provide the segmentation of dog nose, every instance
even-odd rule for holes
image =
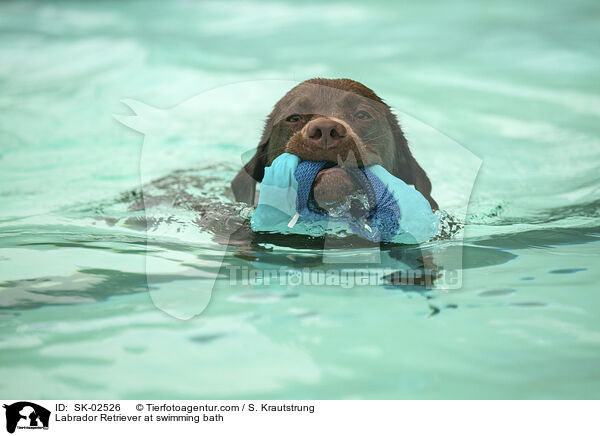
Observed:
[[[307,124],[306,133],[309,139],[317,146],[325,148],[338,144],[346,135],[346,128],[341,124],[328,118],[320,118],[311,121]]]

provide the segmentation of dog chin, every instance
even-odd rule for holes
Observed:
[[[346,197],[352,194],[355,189],[354,185],[347,172],[344,169],[337,167],[321,170],[316,177],[313,186],[313,195],[318,205],[324,209],[328,209],[336,206],[344,201]]]
[[[318,206],[322,209],[326,211],[329,216],[336,217],[350,216],[357,218],[364,216],[369,207],[366,195],[362,189],[356,186],[345,169],[338,167],[335,167],[322,170],[318,173],[313,186],[313,197]]]

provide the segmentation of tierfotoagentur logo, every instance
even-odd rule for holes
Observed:
[[[282,267],[275,269],[260,269],[243,266],[233,265],[225,267],[228,273],[229,284],[233,286],[263,286],[278,285],[282,287],[309,286],[316,286],[339,287],[343,289],[349,289],[358,286],[374,286],[381,285],[383,277],[394,277],[397,283],[409,286],[423,286],[430,289],[434,283],[434,276],[423,269],[411,269],[399,270],[392,268],[378,268],[374,266],[369,268],[349,269],[319,269],[305,267],[301,269],[289,269]],[[438,267],[437,273],[441,272]]]
[[[379,125],[381,129],[362,138],[373,142],[371,149],[360,143],[345,154],[321,160],[299,158],[294,154],[279,167],[288,170],[287,165],[297,165],[296,180],[301,169],[315,181],[312,189],[294,181],[292,176],[273,178],[278,157],[268,163],[264,172],[253,170],[267,135],[274,130],[276,108],[265,125],[264,119],[277,101],[299,83],[289,81],[265,80],[235,83],[207,90],[169,109],[161,109],[130,99],[122,100],[135,114],[114,116],[118,121],[144,135],[140,164],[142,190],[139,201],[147,236],[146,279],[152,300],[156,307],[179,319],[189,319],[201,313],[209,304],[213,290],[221,288],[250,290],[257,288],[279,290],[303,287],[330,289],[365,289],[381,286],[412,290],[451,290],[460,288],[462,283],[462,239],[471,192],[482,161],[468,150],[430,126],[398,110],[393,111],[408,139],[410,151],[427,172],[439,207],[428,207],[429,193],[422,198],[416,188],[394,176],[384,168],[387,157],[373,160],[372,149],[383,146],[386,117]],[[363,194],[349,195],[347,202],[329,207],[315,196],[318,174],[327,173],[334,179],[343,170],[356,186],[366,187]],[[392,109],[384,103],[343,91],[316,84],[312,96],[335,92],[342,102],[351,99],[374,114],[387,113]],[[353,134],[351,123],[320,107],[300,111],[288,118],[292,122],[308,113],[318,113],[342,125],[342,134]],[[243,180],[236,188],[255,200],[254,204],[234,201],[217,180],[228,174],[227,190],[232,179]],[[319,209],[327,218],[313,225],[307,221],[300,206],[308,203],[312,211]],[[430,218],[419,220],[420,213],[414,199],[425,202],[436,223],[437,234],[431,233]],[[167,251],[159,247],[184,241],[187,246],[198,246],[198,253]],[[262,224],[256,228],[257,216],[278,219],[279,227]],[[203,168],[189,177],[184,168]],[[393,191],[387,181],[400,184],[401,191]],[[435,156],[443,156],[444,165],[436,165]],[[298,149],[301,153],[305,144],[290,142]],[[391,223],[392,231],[384,226],[380,222]],[[170,273],[178,280],[165,280]],[[321,198],[329,193],[322,190]]]
[[[6,419],[6,430],[10,433],[14,433],[16,429],[23,429],[27,430],[38,429],[48,429],[51,411],[35,403],[25,401],[21,401],[8,405],[4,404]]]

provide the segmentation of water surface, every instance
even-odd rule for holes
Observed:
[[[14,398],[598,398],[600,390],[600,300],[598,284],[600,261],[600,52],[599,7],[595,1],[509,2],[493,5],[470,2],[418,2],[393,6],[385,2],[320,3],[310,2],[47,2],[8,1],[0,4],[0,343],[0,397]],[[228,184],[245,152],[258,143],[263,119],[288,83],[316,76],[354,78],[371,87],[399,112],[414,153],[432,178],[434,198],[451,213],[460,163],[435,140],[442,137],[459,144],[482,161],[469,204],[465,229],[454,239],[429,243],[433,249],[458,244],[464,235],[462,288],[417,292],[393,286],[234,286],[222,275],[202,315],[182,322],[155,307],[152,296],[177,305],[202,274],[188,275],[192,266],[204,274],[233,265],[276,265],[299,271],[320,256],[321,251],[272,245],[263,254],[226,252],[209,230],[215,207],[243,223],[248,211],[226,200]],[[121,101],[143,101],[148,120],[161,119],[153,107],[168,111],[200,95],[204,104],[230,108],[235,117],[198,118],[198,132],[148,123],[164,133],[151,142],[112,116],[133,114]],[[154,181],[148,191],[158,195],[170,188],[168,201],[157,201],[154,210],[177,219],[153,222],[148,235],[139,199],[141,181]],[[213,91],[235,83],[274,79],[271,92],[226,97]],[[153,154],[140,174],[140,159],[154,146],[167,147],[172,153]],[[146,273],[146,254],[155,261],[149,279]],[[169,203],[178,192],[183,196],[180,203]]]

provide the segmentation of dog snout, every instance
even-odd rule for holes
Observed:
[[[338,122],[327,118],[319,118],[309,122],[306,127],[306,135],[311,142],[320,147],[327,148],[338,144],[346,135],[346,128]]]

